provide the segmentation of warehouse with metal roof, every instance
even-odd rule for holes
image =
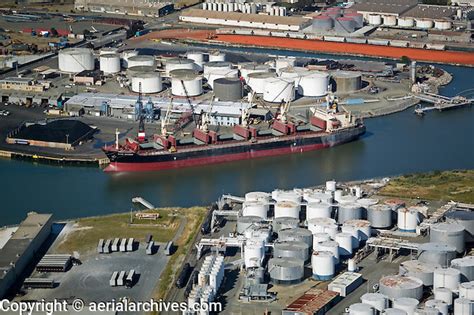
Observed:
[[[416,7],[418,3],[416,0],[365,0],[367,1],[356,2],[351,8],[359,13],[363,14],[365,19],[370,14],[379,14],[388,15],[399,16],[406,12],[412,8]]]

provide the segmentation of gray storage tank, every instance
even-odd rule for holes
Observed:
[[[473,242],[474,240],[474,211],[462,210],[455,210],[449,212],[445,215],[446,219],[446,222],[451,223],[457,223],[463,226],[465,229],[466,242]]]
[[[369,222],[370,220],[372,228],[383,229],[392,227],[393,223],[392,219],[393,217],[393,213],[392,209],[389,205],[381,204],[378,204],[367,207],[367,217]]]
[[[430,227],[430,242],[450,245],[455,247],[458,253],[463,253],[465,250],[465,231],[463,226],[457,223],[438,223]]]
[[[433,286],[433,275],[435,268],[441,268],[441,265],[437,264],[423,262],[416,260],[410,260],[401,263],[399,267],[399,275],[403,275],[417,278],[421,280],[425,286]]]
[[[337,33],[342,34],[351,33],[355,31],[355,22],[352,18],[348,17],[339,17],[334,20],[334,28]]]
[[[320,15],[315,17],[314,16],[312,23],[312,29],[315,33],[327,31],[333,28],[334,23],[332,18],[328,16],[324,15]]]
[[[309,248],[312,248],[313,235],[312,234],[308,229],[300,228],[291,228],[293,229],[289,229],[281,230],[278,234],[278,240],[281,241],[300,241],[304,242],[308,244]]]
[[[413,298],[419,300],[423,297],[423,283],[420,279],[412,277],[408,277],[399,275],[391,275],[381,278],[379,283],[380,293],[385,295],[392,299],[404,297]]]
[[[262,218],[257,216],[239,216],[237,219],[237,233],[242,234],[252,226],[254,226],[258,225],[262,222]]]
[[[349,220],[362,219],[362,209],[360,205],[356,203],[350,203],[346,204],[339,204],[337,212],[338,212],[338,217],[337,222],[342,225],[345,221]]]
[[[466,256],[462,258],[453,259],[451,262],[451,268],[458,269],[461,273],[461,282],[474,281],[474,256]]]
[[[299,219],[298,219],[291,217],[279,217],[274,219],[272,223],[272,227],[274,232],[278,233],[282,230],[289,229],[293,229],[298,227],[299,225]]]
[[[309,249],[310,249],[309,245],[304,242],[300,241],[284,241],[282,242],[278,242],[274,243],[273,254],[274,258],[280,257],[278,258],[287,257],[292,257],[300,259],[306,262],[309,258]]]
[[[331,79],[330,84],[331,82],[333,92],[340,93],[348,93],[356,91],[362,88],[362,75],[358,72],[344,71],[340,71],[335,71],[331,73]]]
[[[214,80],[214,86],[213,90],[216,98],[222,101],[237,101],[242,99],[244,95],[243,88],[243,84],[239,78],[221,78]]]
[[[285,258],[271,258],[268,263],[268,271],[270,275],[271,282],[275,284],[281,284],[286,285],[299,283],[302,281],[304,274],[304,261],[300,259],[287,257]]]
[[[429,243],[420,244],[418,247],[418,255],[417,259],[422,262],[429,263],[438,264],[444,267],[448,267],[453,259],[456,258],[456,249],[454,246],[429,242]]]

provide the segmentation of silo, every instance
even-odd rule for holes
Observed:
[[[398,20],[398,26],[401,27],[413,27],[414,25],[414,19],[410,17],[399,17]]]
[[[303,278],[304,274],[304,261],[296,258],[291,258],[288,257],[284,258],[271,258],[268,263],[268,271],[270,275],[271,282],[275,284],[287,285],[291,284],[295,284],[301,282]]]
[[[351,33],[355,31],[355,23],[353,19],[349,17],[337,17],[334,22],[334,29],[337,33],[342,34]]]
[[[418,260],[423,262],[430,263],[439,264],[444,267],[449,266],[451,262],[456,256],[456,248],[450,245],[434,243],[430,242],[431,243],[426,243],[418,245]]]
[[[240,79],[236,78],[220,78],[213,81],[214,88],[214,94],[216,98],[222,101],[237,101],[242,99],[244,95],[242,83]]]
[[[309,248],[312,248],[312,240],[313,242],[312,234],[309,230],[302,228],[290,228],[292,229],[287,229],[281,230],[278,234],[278,240],[281,241],[299,241],[303,242],[307,244]]]
[[[370,236],[371,236],[371,223],[367,220],[361,220],[357,219],[355,220],[347,220],[344,222],[344,226],[351,226],[355,228],[359,231],[359,237],[361,241],[367,241]]]
[[[459,285],[459,297],[469,299],[474,301],[474,281],[470,281],[472,282],[464,282]]]
[[[465,242],[464,237],[465,233],[464,228],[462,225],[455,223],[438,223],[430,226],[430,242],[450,245],[455,247],[458,253],[463,253],[465,250]]]
[[[417,308],[419,304],[419,303],[418,299],[410,297],[399,297],[401,298],[396,298],[394,299],[392,304],[393,308],[395,308],[400,309],[404,311],[409,315],[413,315]]]
[[[281,69],[289,67],[294,67],[296,63],[296,58],[294,57],[280,57],[276,59],[275,60],[275,68],[278,73]]]
[[[356,203],[349,203],[347,204],[340,204],[338,208],[338,219],[337,219],[339,224],[343,224],[345,221],[350,220],[361,219],[362,217],[362,208]]]
[[[122,52],[121,53],[121,59],[122,65],[124,68],[128,68],[128,59],[130,58],[138,55],[138,51],[134,50],[127,50]]]
[[[314,251],[311,256],[312,274],[314,279],[319,280],[325,281],[329,280],[333,278],[335,273],[335,261],[332,253],[325,251]]]
[[[141,66],[147,66],[156,67],[156,61],[154,57],[155,56],[145,55],[136,55],[138,56],[133,56],[128,58],[128,67]]]
[[[294,82],[287,79],[279,78],[268,78],[266,80],[263,98],[265,101],[275,103],[294,101],[295,97],[295,93]]]
[[[226,59],[226,53],[219,51],[215,50],[217,51],[213,51],[209,52],[209,62],[224,62]]]
[[[280,201],[275,204],[274,210],[274,214],[275,218],[282,217],[288,217],[299,218],[300,206],[300,205],[292,201]]]
[[[328,73],[319,71],[310,71],[304,74],[300,79],[298,86],[298,94],[309,97],[320,97],[326,95],[328,91],[329,77]]]
[[[204,62],[204,53],[199,51],[190,51],[186,53],[186,58],[190,60],[193,60],[196,65],[198,66],[196,70],[202,70],[202,69]]]
[[[306,262],[309,258],[309,251],[310,249],[307,243],[300,241],[279,241],[274,243],[273,252],[273,257],[292,257],[300,259]]]
[[[399,309],[393,308],[387,308],[380,314],[383,315],[408,315],[407,312],[404,311]]]
[[[312,23],[312,31],[316,33],[320,32],[324,32],[332,29],[334,24],[333,20],[330,16],[324,15],[321,15],[314,17]]]
[[[387,16],[383,16],[383,25],[386,26],[396,26],[397,24],[397,17],[390,15],[385,15]]]
[[[371,305],[376,311],[381,312],[386,309],[389,305],[389,302],[388,297],[380,293],[366,293],[361,296],[361,302],[368,305]]]
[[[431,29],[433,26],[433,20],[424,18],[418,18],[416,19],[415,20],[416,26],[417,28],[426,29]]]
[[[265,254],[265,251],[264,242],[255,240],[251,240],[253,241],[248,241],[244,246],[244,261],[246,268],[260,267],[264,258]]]
[[[163,90],[161,78],[160,74],[157,72],[145,72],[145,73],[133,75],[131,78],[131,87],[132,91],[137,93],[142,92],[140,93],[148,94],[157,93]]]
[[[331,240],[329,234],[325,233],[316,233],[314,234],[313,235],[313,247],[316,251],[316,248],[315,248],[318,243],[329,241]]]
[[[466,236],[465,238],[466,242],[473,242],[474,240],[474,211],[460,210],[449,211],[445,216],[446,218],[446,222],[451,223],[457,223],[461,225],[465,228],[465,232]]]
[[[59,51],[58,58],[58,66],[60,71],[70,73],[78,73],[87,70],[94,70],[95,65],[94,62],[94,58],[92,50],[87,48],[67,48]]]
[[[361,73],[357,72],[347,71],[343,71],[339,70],[331,73],[331,78],[332,90],[338,93],[348,93],[356,91],[362,89],[362,80]]]
[[[172,94],[176,96],[181,96],[185,97],[192,96],[196,96],[202,94],[203,91],[202,86],[202,77],[192,70],[178,69],[170,72],[171,80],[171,86]]]
[[[458,298],[454,300],[454,315],[470,315],[474,314],[474,304],[471,300],[463,298]]]
[[[429,300],[428,299],[425,303],[425,309],[436,309],[440,314],[441,315],[448,315],[448,305],[444,302],[439,300],[433,299]]]
[[[464,256],[466,257],[455,259],[454,258],[451,262],[451,267],[457,269],[461,272],[461,281],[474,281],[474,256]]]
[[[232,69],[232,64],[228,62],[222,61],[214,61],[206,63],[203,66],[203,73],[206,77],[209,73],[214,72],[223,72],[228,71]]]
[[[258,225],[262,223],[262,218],[254,216],[248,216],[244,217],[240,215],[237,219],[237,233],[242,234],[252,226]]]
[[[381,15],[377,14],[369,14],[368,17],[368,24],[373,25],[381,25],[382,23],[382,19]]]
[[[105,74],[114,74],[120,72],[120,56],[117,54],[103,54],[99,56],[100,62],[100,70]]]
[[[375,313],[374,308],[370,305],[362,303],[356,303],[349,306],[349,315],[374,315]]]
[[[360,28],[363,27],[363,15],[358,13],[354,13],[350,12],[352,13],[346,13],[345,12],[344,17],[351,18],[354,22],[354,24],[356,28]]]
[[[452,306],[453,302],[453,293],[450,289],[446,288],[435,288],[434,290],[433,288],[434,297],[435,299],[443,301],[450,306]]]
[[[196,70],[196,66],[193,60],[181,58],[174,58],[167,60],[165,66],[165,72],[167,76],[171,76],[171,71],[178,70]]]
[[[421,280],[425,286],[433,286],[433,274],[435,269],[442,267],[438,264],[422,262],[417,260],[410,260],[401,263],[399,269],[399,274],[401,275],[413,277],[417,278]]]
[[[434,271],[433,284],[433,288],[438,288],[442,287],[447,288],[451,290],[457,290],[460,283],[461,274],[459,270],[452,268],[436,268]]]
[[[276,73],[272,72],[255,72],[257,73],[252,73],[248,74],[247,84],[251,87],[252,91],[257,94],[263,94],[265,90],[265,86],[268,79],[271,78],[275,78],[277,77]]]
[[[257,216],[263,218],[261,219],[266,219],[268,211],[269,205],[262,201],[257,200],[253,201],[245,201],[242,206],[242,215],[245,216]]]
[[[317,251],[324,251],[331,252],[334,258],[335,264],[338,265],[340,261],[339,249],[339,245],[338,242],[329,240],[325,241],[314,244],[314,250]]]
[[[272,224],[272,228],[274,232],[278,233],[282,230],[289,229],[297,228],[299,225],[299,219],[294,218],[290,217],[281,217],[273,219]]]
[[[323,217],[328,218],[330,218],[332,213],[332,206],[329,204],[321,202],[312,202],[307,204],[306,209],[306,219],[309,220],[313,218]]]
[[[383,204],[376,204],[367,208],[367,217],[370,222],[372,227],[379,229],[384,229],[391,228],[392,224],[392,219],[393,213],[392,209],[389,205]]]
[[[403,232],[416,232],[416,227],[418,226],[419,220],[419,214],[417,210],[416,209],[408,208],[400,208],[397,210],[398,218],[398,229]]]
[[[343,259],[350,258],[348,257],[352,256],[353,250],[353,246],[352,235],[348,233],[344,233],[340,232],[342,233],[337,233],[335,236],[335,240],[339,245],[339,257]]]
[[[421,280],[413,277],[409,277],[397,275],[384,276],[380,281],[379,284],[380,293],[384,294],[391,299],[406,298],[412,298],[418,300],[422,299],[423,293],[423,284]],[[394,305],[395,308],[401,308],[399,307]]]

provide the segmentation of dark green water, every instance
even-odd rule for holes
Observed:
[[[262,190],[269,191],[275,188],[303,187],[319,184],[329,179],[349,180],[396,175],[404,173],[437,170],[474,168],[474,107],[441,112],[431,112],[422,119],[414,115],[412,109],[394,115],[366,120],[368,134],[361,140],[333,148],[314,152],[204,167],[146,173],[106,174],[97,168],[58,167],[6,160],[0,160],[0,226],[18,223],[28,211],[52,212],[59,219],[128,211],[131,206],[131,197],[141,196],[158,206],[181,206],[204,205],[216,200],[223,193],[242,195],[249,190]],[[455,95],[459,92],[474,88],[473,77],[474,69],[442,66],[455,76],[455,80],[441,92],[446,95]]]

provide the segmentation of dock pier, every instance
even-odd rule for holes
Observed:
[[[415,113],[418,115],[423,115],[427,112],[432,110],[436,110],[442,111],[442,110],[454,108],[466,105],[471,105],[474,101],[474,99],[469,99],[465,97],[461,96],[448,97],[432,93],[418,93],[413,96],[421,101],[433,104],[432,106],[420,107],[415,109]]]

